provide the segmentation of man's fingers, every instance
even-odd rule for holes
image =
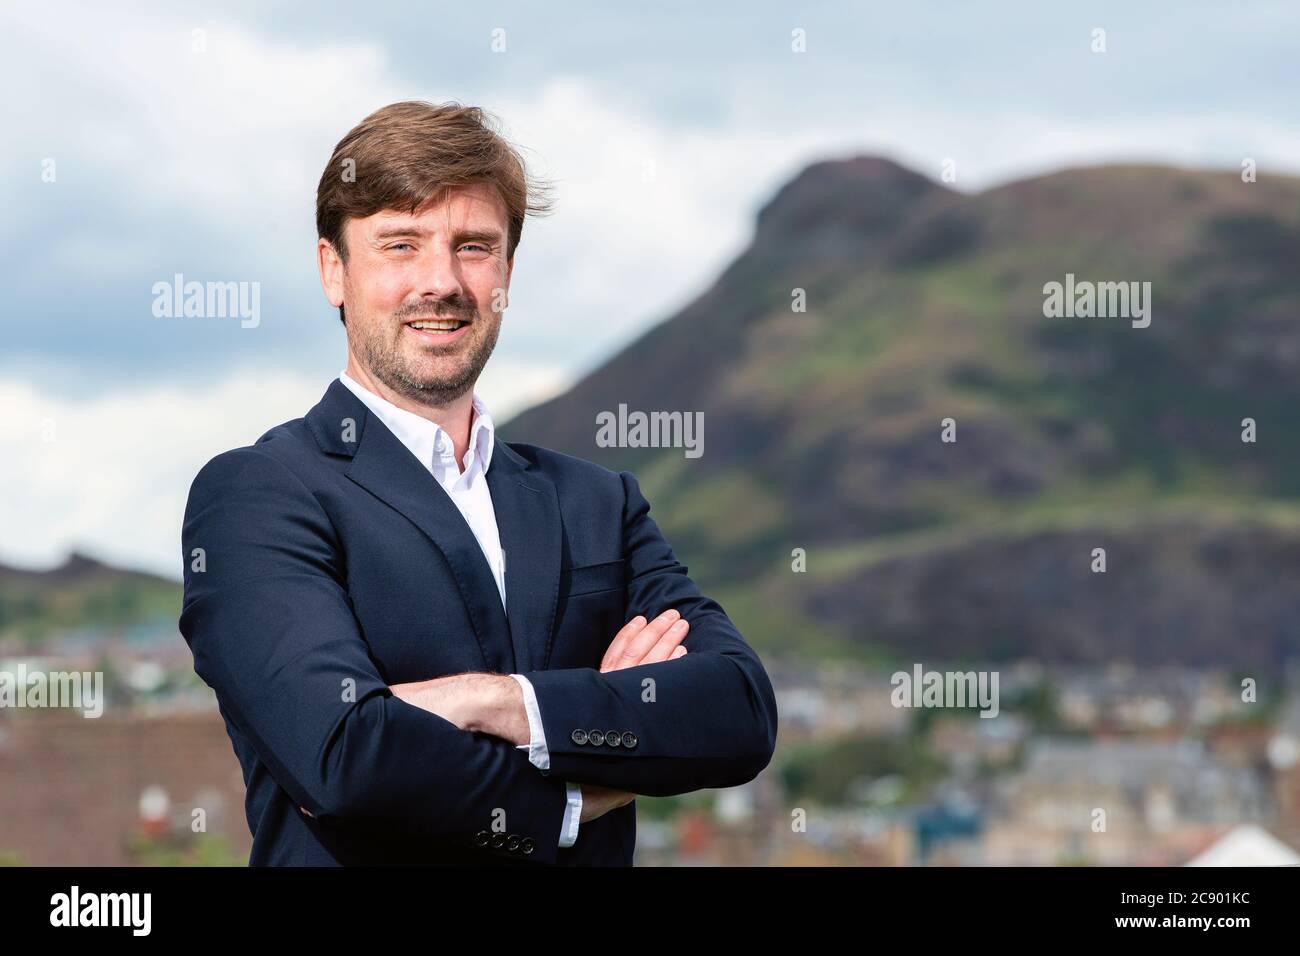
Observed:
[[[683,645],[679,645],[670,656],[669,660],[685,656],[688,652],[687,648]]]
[[[675,655],[681,644],[689,632],[689,622],[683,618],[673,623],[656,644],[635,663],[642,664],[655,663],[671,659]]]
[[[613,658],[614,670],[637,665],[664,635],[680,618],[679,612],[670,608],[651,621],[628,640],[620,653]]]
[[[600,669],[603,672],[610,669],[615,669],[612,666],[622,652],[628,641],[636,634],[646,626],[647,622],[645,616],[637,615],[618,632],[606,651],[602,659]]]
[[[653,663],[676,658],[685,653],[684,647],[678,654],[681,643],[689,633],[689,623],[674,609],[669,609],[647,623],[643,616],[638,615],[620,630],[603,655],[600,667],[601,673],[647,663]]]
[[[638,649],[643,645],[647,647],[653,645],[663,631],[663,614],[648,622],[644,616],[639,615],[620,630],[602,658],[601,672],[615,670],[634,665],[638,662],[643,651]]]

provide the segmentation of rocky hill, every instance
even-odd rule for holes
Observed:
[[[1031,657],[1044,660],[1275,664],[1300,649],[1300,179],[1267,175],[1245,184],[1238,173],[1127,165],[1068,170],[966,195],[877,158],[866,157],[809,166],[759,211],[752,243],[705,292],[561,395],[508,421],[502,437],[548,446],[636,474],[678,555],[761,648],[906,659]],[[702,412],[704,454],[688,458],[681,448],[606,448],[597,444],[597,414],[628,410]],[[1081,282],[1150,283],[1150,325],[1125,317],[1047,317],[1045,285]],[[1106,573],[1092,572],[1094,548],[1106,548]],[[795,548],[806,549],[807,572],[791,571]],[[1241,441],[1245,418],[1255,421],[1256,442]],[[943,420],[954,420],[956,441],[942,441]]]

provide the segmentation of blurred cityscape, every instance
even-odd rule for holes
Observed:
[[[637,865],[1181,865],[1193,862],[1300,864],[1300,665],[1256,685],[1222,670],[1047,667],[1030,663],[998,666],[1000,701],[996,717],[980,717],[978,709],[895,707],[892,669],[836,661],[802,662],[764,656],[778,693],[781,726],[777,753],[770,768],[744,788],[638,800]],[[0,640],[0,672],[103,672],[104,715],[89,720],[76,710],[0,707],[0,861],[13,865],[243,865],[249,849],[242,779],[212,693],[194,674],[189,651],[173,625],[161,619],[150,625],[72,630],[34,641],[11,625]],[[90,559],[75,557],[62,570],[69,579],[107,572]]]

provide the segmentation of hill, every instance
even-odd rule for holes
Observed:
[[[137,629],[174,631],[182,602],[180,583],[145,573],[114,567],[73,551],[60,567],[39,571],[0,565],[0,638],[15,638],[24,645],[33,645],[50,636],[86,629],[127,633]]]
[[[815,163],[760,209],[752,242],[703,294],[557,397],[504,424],[502,437],[543,445],[636,473],[678,555],[764,649],[874,658],[1031,657],[1043,660],[1274,664],[1300,651],[1300,460],[1296,421],[1300,379],[1300,179],[1269,176],[1244,184],[1237,173],[1133,165],[1065,170],[967,196],[877,157]],[[702,412],[705,454],[694,459],[673,448],[606,448],[596,445],[597,413],[633,409]],[[1077,280],[1151,283],[1151,322],[1139,329],[1129,319],[1045,317],[1044,285]],[[1107,548],[1106,574],[1089,570],[1096,547]],[[790,570],[795,547],[807,550],[807,573]],[[1243,418],[1257,422],[1257,442],[1241,441]],[[941,421],[955,420],[957,441],[941,442]],[[806,294],[807,312],[792,311],[796,289]]]

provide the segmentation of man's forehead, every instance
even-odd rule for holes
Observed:
[[[500,228],[505,219],[505,205],[494,191],[482,188],[457,187],[446,197],[436,197],[415,210],[391,208],[382,210],[358,221],[373,229],[387,229],[399,227],[410,227],[423,230],[432,230],[449,223],[455,228],[472,228],[481,229]]]

